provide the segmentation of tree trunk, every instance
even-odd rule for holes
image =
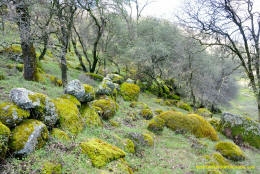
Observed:
[[[74,51],[78,58],[81,66],[84,72],[88,72],[87,71],[86,67],[82,59],[82,55],[80,53],[77,48],[76,42],[73,38],[72,40],[72,44],[74,48]]]
[[[16,11],[18,15],[18,19],[17,23],[19,28],[20,34],[21,44],[24,61],[24,79],[26,80],[33,81],[37,80],[36,78],[37,66],[36,55],[31,36],[30,20],[30,16],[28,6],[23,1],[19,1],[16,3],[18,3],[16,7]]]
[[[62,84],[64,88],[67,84],[67,68],[66,57],[65,57],[67,52],[67,48],[65,47],[63,48],[62,49],[61,58],[60,62],[62,77]]]
[[[257,101],[258,111],[258,122],[260,122],[260,92],[257,97]]]

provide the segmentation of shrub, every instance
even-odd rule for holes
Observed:
[[[139,86],[134,84],[128,83],[127,84],[126,82],[122,84],[120,88],[120,93],[125,101],[137,101],[139,96],[140,90]]]
[[[214,141],[218,140],[218,136],[214,128],[202,117],[198,115],[194,114],[185,115],[180,112],[170,111],[166,111],[168,112],[164,112],[161,114],[157,116],[161,118],[164,120],[167,127],[174,131],[180,131],[189,132],[193,134],[197,137],[208,137],[212,140]]]
[[[241,161],[245,159],[245,155],[243,151],[238,147],[240,146],[238,146],[232,142],[218,142],[215,147],[217,151],[218,151],[225,157],[231,160],[236,161]]]

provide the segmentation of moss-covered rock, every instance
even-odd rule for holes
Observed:
[[[155,114],[158,115],[162,113],[164,111],[161,109],[155,109]]]
[[[67,131],[68,131],[73,134],[77,134],[83,130],[85,123],[84,125],[84,120],[82,119],[79,111],[77,107],[74,103],[67,99],[62,98],[58,98],[53,100],[54,103],[58,114],[59,116],[59,123],[62,130]]]
[[[159,117],[154,117],[153,119],[149,121],[147,129],[151,131],[152,132],[157,133],[155,134],[160,134],[162,132],[165,125],[165,121],[163,119]]]
[[[49,134],[46,125],[41,122],[37,120],[30,119],[24,121],[12,130],[10,139],[9,143],[9,147],[14,154],[17,155],[24,155],[32,152],[37,149],[41,148],[46,142],[48,139]]]
[[[214,141],[218,140],[218,136],[214,128],[201,116],[194,114],[185,115],[180,112],[170,111],[166,111],[168,112],[164,112],[158,116],[164,120],[167,127],[174,131],[189,132],[193,134],[197,137],[208,137],[212,140]]]
[[[124,150],[129,153],[135,153],[135,145],[133,141],[127,138],[127,139],[124,140]]]
[[[41,174],[62,174],[62,165],[60,163],[47,161],[48,162],[44,162],[44,163],[41,170]]]
[[[137,101],[139,96],[140,90],[139,86],[135,84],[127,83],[126,82],[122,84],[120,88],[120,93],[125,101]]]
[[[79,100],[74,96],[68,94],[64,94],[60,97],[66,99],[67,99],[71,101],[73,103],[79,108],[81,107],[81,104]]]
[[[221,118],[221,120],[219,126],[219,130],[228,137],[234,140],[235,140],[238,138],[239,138],[244,142],[248,143],[248,144],[257,148],[260,149],[260,124],[256,122],[249,118],[239,116],[228,113],[224,113]]]
[[[131,168],[124,158],[119,158],[121,159],[115,160],[113,161],[108,164],[104,169],[108,170],[105,172],[102,171],[100,174],[109,174],[113,173],[118,174],[133,174],[133,170]]]
[[[6,126],[0,122],[0,160],[4,158],[8,148],[8,142],[10,134],[10,129]]]
[[[16,68],[19,72],[22,72],[24,67],[24,65],[22,64],[18,64],[17,63]]]
[[[31,115],[30,114],[28,111],[24,110],[12,103],[6,102],[0,104],[0,121],[7,126],[11,128],[14,127],[21,122],[26,118],[27,118]]]
[[[215,166],[226,166],[230,165],[230,162],[226,159],[219,153],[218,152],[214,152],[214,153],[209,155],[205,155],[204,157],[207,162],[206,164],[208,165]]]
[[[83,153],[88,155],[88,156],[91,160],[94,167],[100,167],[104,166],[111,161],[114,160],[125,157],[125,152],[117,147],[110,144],[99,139],[91,139],[91,140],[84,142],[83,141],[80,145],[81,148]]]
[[[213,114],[206,108],[201,108],[197,109],[197,111],[195,113],[204,117],[212,117]]]
[[[124,80],[123,76],[116,74],[107,74],[106,77],[112,79],[110,80],[114,83],[121,84]]]
[[[83,85],[85,92],[85,102],[89,102],[94,100],[95,98],[95,92],[94,88],[90,85],[86,84],[83,84]]]
[[[29,95],[33,94],[33,92],[24,88],[15,88],[11,90],[10,93],[9,97],[12,102],[15,103],[15,104],[23,109],[31,109],[35,107],[33,103],[29,98]]]
[[[32,101],[34,108],[31,109],[31,117],[38,120],[42,121],[50,128],[54,127],[54,126],[58,120],[58,114],[57,114],[55,106],[52,100],[47,96],[43,94],[39,93],[28,94],[29,99]]]
[[[182,109],[190,112],[191,110],[192,112],[192,107],[188,104],[182,101],[180,101],[177,103],[177,107],[181,108]]]
[[[219,131],[220,122],[220,118],[214,117],[207,119],[207,121],[213,126],[215,130]]]
[[[154,145],[154,141],[152,135],[151,135],[147,133],[142,133],[130,132],[132,133],[128,133],[127,137],[134,142],[136,148],[140,148],[140,147],[142,148],[144,146],[152,146]]]
[[[93,127],[101,127],[103,124],[98,114],[95,110],[95,109],[87,105],[83,105],[80,110],[81,115],[85,122],[87,126],[91,127],[95,126]]]
[[[89,72],[85,74],[90,77],[92,79],[98,81],[102,81],[104,77],[105,76],[103,76],[99,74],[92,73]]]
[[[245,156],[244,152],[240,149],[241,148],[232,142],[221,142],[223,141],[216,143],[215,149],[221,153],[222,155],[228,159],[235,161],[240,161],[245,160]]]
[[[151,109],[150,108],[146,108],[141,110],[140,114],[144,119],[149,120],[153,118],[153,113]]]
[[[102,119],[107,120],[113,117],[115,114],[118,108],[118,107],[117,103],[113,100],[108,98],[104,99],[101,99],[93,101],[91,105],[98,113],[102,118]]]
[[[116,92],[119,88],[119,85],[115,83],[113,83],[111,79],[106,77],[107,78],[104,78],[100,85],[98,87],[96,91],[96,95],[100,96],[101,95],[105,95],[112,96],[114,92],[115,94]]]
[[[70,139],[69,135],[65,132],[60,129],[57,128],[53,128],[51,132],[51,135],[52,137],[62,141],[69,141]]]

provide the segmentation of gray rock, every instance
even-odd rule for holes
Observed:
[[[30,109],[35,107],[35,106],[31,100],[29,99],[29,95],[32,94],[33,94],[33,92],[24,88],[15,88],[10,91],[10,95],[9,96],[10,100],[20,107],[24,109]]]
[[[120,75],[116,74],[108,74],[107,73],[106,78],[112,79],[110,80],[114,83],[120,84],[123,83],[124,78]]]
[[[115,83],[113,83],[111,79],[107,77],[106,76],[98,87],[97,91],[96,92],[97,95],[112,95],[113,93],[114,89],[119,90],[119,85]]]
[[[125,81],[128,83],[134,84],[134,80],[133,80],[129,78]]]

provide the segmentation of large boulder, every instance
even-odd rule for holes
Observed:
[[[240,149],[241,148],[232,142],[226,142],[220,141],[222,142],[218,142],[215,146],[215,149],[221,153],[222,155],[228,159],[235,161],[240,161],[245,160],[245,156],[244,152]]]
[[[139,96],[140,91],[140,87],[138,85],[130,83],[125,82],[125,83],[122,84],[120,88],[120,93],[125,101],[137,101]]]
[[[219,129],[223,134],[232,139],[237,143],[239,144],[240,143],[245,142],[252,146],[253,146],[259,149],[260,147],[260,124],[256,122],[249,118],[242,117],[237,115],[235,115],[228,113],[224,113],[221,118],[220,124],[219,125]]]
[[[94,100],[91,104],[91,105],[98,113],[101,117],[102,119],[107,120],[113,117],[115,114],[118,108],[118,107],[117,103],[114,100],[108,98],[104,99]]]
[[[12,103],[8,102],[5,102],[0,104],[0,121],[4,124],[10,128],[14,127],[21,122],[26,118],[28,118],[30,115],[31,114],[27,111],[22,109],[16,105]]]
[[[214,141],[218,140],[218,136],[216,131],[215,130],[210,124],[210,123],[206,121],[203,117],[195,114],[191,114],[185,115],[180,112],[170,111],[166,111],[168,112],[163,112],[162,114],[158,115],[158,117],[164,120],[167,127],[172,130],[174,131],[181,132],[188,132],[193,134],[197,137],[201,138],[204,137],[208,137],[212,140]]]
[[[4,158],[7,150],[8,148],[8,142],[10,134],[10,129],[6,126],[0,122],[0,160]]]
[[[24,121],[19,125],[12,130],[12,131],[9,143],[9,147],[12,152],[16,155],[25,155],[30,153],[37,149],[41,148],[46,142],[48,139],[49,134],[46,125],[41,122],[37,120],[30,119]]]
[[[30,110],[31,112],[31,117],[35,119],[37,119],[44,122],[49,128],[53,127],[56,123],[58,119],[58,116],[56,112],[55,106],[52,100],[47,96],[43,94],[39,93],[35,93],[31,91],[24,88],[13,88],[10,93],[10,97],[11,101],[15,103],[18,106],[24,109]]]
[[[69,94],[74,96],[81,102],[89,102],[93,100],[94,98],[94,88],[92,86],[85,84],[84,85],[77,79],[70,81],[66,86],[64,90],[65,95],[66,94]]]
[[[84,142],[81,143],[80,146],[82,150],[83,153],[88,155],[88,156],[91,160],[94,167],[102,167],[104,166],[111,161],[126,157],[125,156],[125,152],[119,148],[110,144],[99,139],[91,139],[91,140]]]
[[[62,130],[67,131],[75,135],[82,131],[85,125],[83,119],[82,119],[79,111],[76,104],[75,104],[71,101],[68,99],[61,98],[57,98],[53,100],[53,101],[57,110],[57,111],[59,118],[59,123]]]

